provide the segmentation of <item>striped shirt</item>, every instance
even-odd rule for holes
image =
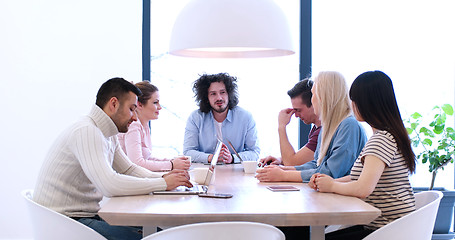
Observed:
[[[95,105],[89,114],[68,128],[59,137],[51,148],[42,166],[35,188],[33,199],[40,204],[70,217],[91,217],[97,214],[100,208],[99,203],[104,195],[108,197],[115,196],[148,194],[156,190],[165,190],[167,185],[161,174],[149,171],[132,163],[122,151],[117,138],[118,129],[112,120],[102,109]]]
[[[356,161],[351,171],[351,180],[358,180],[363,167],[363,161],[365,156],[375,156],[384,162],[386,166],[373,192],[364,200],[368,203],[381,210],[381,215],[365,227],[375,230],[415,210],[415,198],[409,180],[409,172],[404,158],[398,149],[393,135],[386,131],[377,131],[368,141]]]

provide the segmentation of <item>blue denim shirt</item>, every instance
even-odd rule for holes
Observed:
[[[301,175],[303,182],[308,182],[314,173],[321,173],[326,174],[335,178],[339,178],[350,174],[350,171],[356,159],[359,155],[367,140],[365,132],[363,128],[353,116],[350,116],[343,120],[338,127],[333,136],[326,154],[320,166],[317,166],[317,161],[319,154],[319,150],[322,133],[324,130],[324,125],[322,128],[318,138],[318,146],[315,152],[313,161],[294,167],[301,172]]]
[[[256,124],[251,114],[242,108],[237,106],[229,110],[226,118],[222,124],[222,131],[223,141],[234,156],[233,162],[240,162],[240,161],[231,148],[228,143],[229,140],[244,161],[255,161],[259,159],[260,149],[258,145],[257,136]],[[188,156],[192,156],[192,162],[199,162],[206,163],[208,156],[214,152],[217,141],[215,121],[212,112],[207,113],[203,113],[199,110],[192,112],[187,121],[184,138],[183,153]]]

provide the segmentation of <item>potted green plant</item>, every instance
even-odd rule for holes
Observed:
[[[453,107],[449,104],[442,104],[444,105],[434,107],[432,111],[433,114],[431,119],[427,119],[421,114],[416,112],[411,115],[409,119],[405,120],[407,124],[407,130],[418,159],[424,164],[428,164],[432,175],[431,182],[428,189],[433,190],[437,174],[445,168],[449,163],[453,163],[453,159],[455,151],[455,129],[446,125],[447,120],[453,120],[453,116],[454,112]],[[441,188],[436,189],[443,191],[444,196],[440,204],[434,230],[434,234],[439,235],[450,235],[453,237],[454,234],[449,232],[452,221],[455,198],[455,192]],[[413,188],[419,191],[425,190],[422,188]],[[446,238],[438,238],[434,235],[433,239],[448,239]]]

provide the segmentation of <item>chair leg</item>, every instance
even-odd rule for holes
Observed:
[[[143,237],[145,237],[152,234],[157,232],[157,226],[144,226],[143,229]]]
[[[310,226],[310,240],[324,240],[325,238],[324,229],[326,228],[323,226]]]

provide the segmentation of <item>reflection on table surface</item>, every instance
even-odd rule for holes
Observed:
[[[357,198],[328,193],[318,193],[303,183],[261,183],[251,174],[245,174],[240,163],[230,165],[218,165],[215,170],[215,176],[209,188],[209,192],[228,193],[234,194],[232,198],[225,199],[209,198],[202,198],[195,195],[178,195],[174,196],[148,195],[121,197],[116,197],[106,200],[98,214],[109,223],[115,225],[150,226],[173,226],[201,222],[226,221],[248,221],[265,223],[277,226],[320,226],[318,232],[323,231],[323,226],[327,225],[364,224],[368,223],[374,219],[380,214],[380,210]],[[291,185],[297,187],[301,191],[274,192],[266,188],[271,185]],[[193,164],[193,167],[205,167],[201,164]]]

